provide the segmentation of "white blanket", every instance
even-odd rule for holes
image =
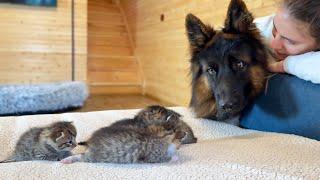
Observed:
[[[176,107],[174,110],[184,115],[184,121],[188,123],[193,129],[195,134],[198,138],[198,143],[189,145],[182,146],[178,151],[179,160],[175,162],[156,164],[101,164],[79,163],[64,165],[57,162],[39,161],[21,162],[0,164],[0,179],[75,179],[167,179],[246,179],[320,179],[320,142],[298,136],[273,133],[266,133],[255,131],[242,129],[228,124],[201,119],[196,119],[186,108]],[[89,137],[91,133],[101,127],[109,125],[117,120],[124,118],[132,117],[138,110],[112,110],[96,112],[44,115],[13,117],[4,117],[0,118],[0,158],[1,160],[7,157],[13,149],[16,142],[20,135],[31,127],[38,126],[43,126],[55,121],[65,120],[74,122],[78,132],[77,140],[82,141]]]

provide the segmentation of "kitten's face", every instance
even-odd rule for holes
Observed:
[[[173,111],[161,106],[150,106],[146,108],[139,112],[138,116],[137,114],[138,119],[143,120],[146,124],[147,125],[159,125],[164,126],[165,129],[170,130],[174,129],[179,122],[181,117],[181,115]]]
[[[178,125],[181,120],[181,115],[173,111],[169,110],[168,109],[168,113],[166,115],[165,123],[163,124],[166,129],[176,129]]]
[[[73,124],[70,122],[58,122],[60,123],[53,124],[51,129],[51,133],[50,137],[53,142],[53,144],[54,148],[60,151],[70,151],[74,148],[76,147],[76,137],[77,133],[75,128]]]

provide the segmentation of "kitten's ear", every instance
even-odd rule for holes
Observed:
[[[166,119],[166,122],[168,122],[171,118],[173,115],[169,115]]]
[[[215,32],[212,27],[211,27],[207,25],[203,24],[201,20],[192,14],[188,14],[186,17],[185,24],[186,29],[188,38],[190,44],[190,48],[192,52],[193,53],[198,52],[202,49],[203,49],[206,44],[215,34]]]
[[[73,125],[75,123],[72,121],[65,121],[65,123]]]
[[[227,17],[225,21],[225,26],[223,30],[224,32],[239,33],[245,33],[249,31],[254,24],[253,21],[254,20],[253,16],[248,10],[245,3],[244,4],[243,0],[231,0],[230,4],[229,5],[227,13]]]

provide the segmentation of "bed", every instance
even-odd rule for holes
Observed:
[[[188,108],[180,107],[170,108],[184,115],[183,119],[193,128],[195,134],[198,138],[198,144],[183,145],[178,151],[178,161],[159,164],[101,164],[77,163],[65,165],[58,162],[38,161],[21,162],[0,164],[0,179],[109,179],[227,179],[307,179],[320,179],[320,145],[319,141],[293,135],[289,135],[274,133],[266,133],[257,131],[242,129],[238,127],[219,122],[212,121],[204,119],[196,119]],[[49,115],[18,116],[0,117],[0,159],[4,159],[13,150],[15,143],[20,135],[25,131],[32,127],[46,125],[55,121],[73,121],[77,129],[78,133],[77,140],[82,141],[89,137],[92,132],[101,127],[106,126],[120,119],[131,117],[139,110],[134,109],[130,110],[114,110],[80,113],[53,114]]]

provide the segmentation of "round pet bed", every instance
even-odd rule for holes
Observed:
[[[82,82],[61,82],[57,83],[38,84],[32,85],[0,85],[0,116],[11,115],[16,115],[37,114],[63,112],[68,110],[75,109],[81,107],[84,103],[88,96],[88,90],[86,84]]]

